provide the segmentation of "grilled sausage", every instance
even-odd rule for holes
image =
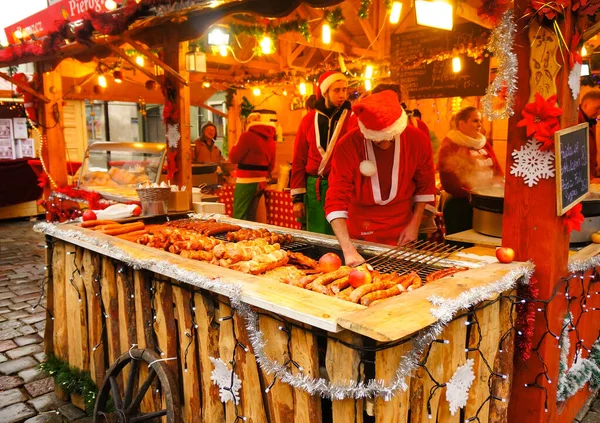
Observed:
[[[395,296],[399,295],[405,291],[402,285],[396,285],[388,289],[375,291],[365,295],[359,300],[362,305],[369,306],[375,301]]]

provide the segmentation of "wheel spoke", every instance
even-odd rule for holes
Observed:
[[[110,376],[109,379],[113,400],[115,407],[117,410],[121,410],[123,407],[122,399],[121,398],[118,384],[114,376]]]
[[[150,368],[148,375],[143,383],[140,387],[139,391],[136,394],[133,400],[127,409],[127,415],[129,415],[139,407],[148,389],[155,378],[157,374],[153,368]]]
[[[165,409],[166,410],[162,410],[130,418],[130,422],[133,423],[141,422],[168,415],[167,414],[167,410]]]
[[[133,396],[133,391],[137,377],[138,371],[138,365],[137,360],[132,360],[131,365],[130,371],[125,391],[123,402],[123,408],[126,410],[131,402],[132,394]]]

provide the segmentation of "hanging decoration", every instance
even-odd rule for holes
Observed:
[[[165,102],[163,110],[163,121],[165,125],[170,123],[172,124],[177,123],[180,115],[179,109],[175,103],[177,96],[177,90],[172,81],[168,77],[162,85],[162,92]]]
[[[556,106],[557,95],[552,95],[546,101],[539,93],[535,93],[535,102],[528,103],[522,111],[523,119],[518,122],[517,126],[522,127],[526,127],[526,133],[528,137],[534,135],[536,140],[542,143],[541,151],[547,151],[553,149],[554,143],[554,133],[560,129],[560,123],[558,118],[562,113],[562,109]]]
[[[578,232],[581,230],[581,226],[585,219],[581,211],[582,209],[582,205],[583,204],[579,203],[569,210],[563,215],[562,220],[569,234],[574,230]]]
[[[486,94],[481,101],[483,116],[492,121],[497,120],[505,119],[513,115],[514,98],[517,91],[517,77],[518,63],[516,54],[513,51],[514,42],[516,31],[516,25],[514,21],[514,13],[511,9],[503,14],[499,23],[492,32],[486,48],[495,56],[498,62],[497,73],[495,78],[486,90]],[[499,108],[495,108],[495,102],[499,97],[503,103]]]
[[[369,16],[369,10],[372,4],[372,0],[361,0],[361,2],[360,6],[358,10],[358,17],[363,20],[368,18]]]
[[[488,20],[495,27],[500,24],[501,21],[508,10],[511,2],[508,0],[484,0],[482,4],[477,11],[478,16],[485,20]]]
[[[543,151],[540,147],[543,145],[534,138],[528,141],[526,145],[522,146],[520,150],[513,150],[512,155],[514,162],[510,170],[510,174],[523,178],[525,184],[531,187],[537,184],[540,179],[547,179],[555,176],[554,161],[555,157],[553,151]]]
[[[299,34],[308,41],[311,35],[309,24],[306,19],[297,18],[277,25],[268,20],[267,21],[251,25],[247,25],[235,23],[229,23],[229,32],[234,36],[244,35],[253,37],[259,40],[266,35],[275,38],[287,33],[297,33]]]
[[[222,359],[218,358],[209,357],[214,367],[211,373],[210,379],[215,385],[219,387],[219,393],[221,402],[226,403],[230,401],[238,405],[240,401],[239,391],[241,388],[242,382],[234,371],[229,369],[226,364]]]
[[[573,329],[573,316],[568,312],[563,321],[562,329],[559,342],[560,353],[558,386],[557,389],[557,402],[563,402],[573,396],[589,382],[590,390],[596,390],[600,385],[600,339],[596,340],[591,349],[587,358],[583,358],[582,355],[584,348],[579,341],[577,344],[573,362],[571,368],[568,364],[568,358],[571,351],[570,333]]]
[[[535,302],[539,296],[538,280],[533,275],[528,285],[519,285],[517,289],[517,296],[522,299],[517,305],[517,318],[515,326],[519,336],[515,337],[515,346],[516,350],[515,355],[519,360],[524,361],[528,360],[531,356],[532,347],[532,340],[535,329],[535,325],[537,306]]]
[[[452,416],[454,416],[457,410],[465,407],[468,401],[470,388],[475,378],[475,375],[473,371],[474,359],[469,359],[462,365],[457,367],[456,371],[446,385],[446,399],[449,404],[449,408]]]
[[[335,30],[344,23],[344,19],[343,13],[341,7],[338,6],[331,11],[329,10],[325,11],[323,19],[329,24],[332,30]]]
[[[579,95],[581,83],[581,74],[583,61],[582,57],[579,52],[579,45],[581,41],[581,37],[578,31],[576,31],[571,40],[570,50],[569,55],[571,68],[568,79],[568,84],[571,90],[572,94],[574,100],[577,100]]]
[[[240,115],[243,120],[244,120],[252,113],[255,108],[255,106],[249,101],[247,97],[244,96],[242,99]]]
[[[181,134],[179,128],[179,124],[167,124],[166,136],[168,147],[176,149],[181,138]]]
[[[170,181],[174,180],[175,175],[178,170],[176,163],[177,154],[177,150],[169,148],[169,151],[167,151],[167,180]]]

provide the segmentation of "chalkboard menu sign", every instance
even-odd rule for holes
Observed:
[[[433,29],[420,30],[391,35],[391,78],[407,88],[410,97],[416,99],[425,98],[483,96],[489,84],[489,58],[485,58],[479,65],[471,58],[458,52],[462,62],[462,70],[455,74],[452,69],[451,56],[447,60],[435,61],[415,67],[414,63],[424,58],[439,57],[450,52],[458,46],[472,46],[484,44],[483,40],[487,39],[489,31],[475,24],[468,23],[455,26],[453,31]]]
[[[555,133],[555,151],[557,195],[557,210],[559,217],[577,204],[589,191],[589,140],[588,123],[584,123],[566,128]]]

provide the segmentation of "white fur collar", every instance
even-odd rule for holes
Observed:
[[[451,141],[458,145],[470,148],[476,149],[480,149],[484,147],[486,143],[486,139],[483,134],[479,133],[477,138],[472,138],[457,130],[450,130],[447,136]]]

